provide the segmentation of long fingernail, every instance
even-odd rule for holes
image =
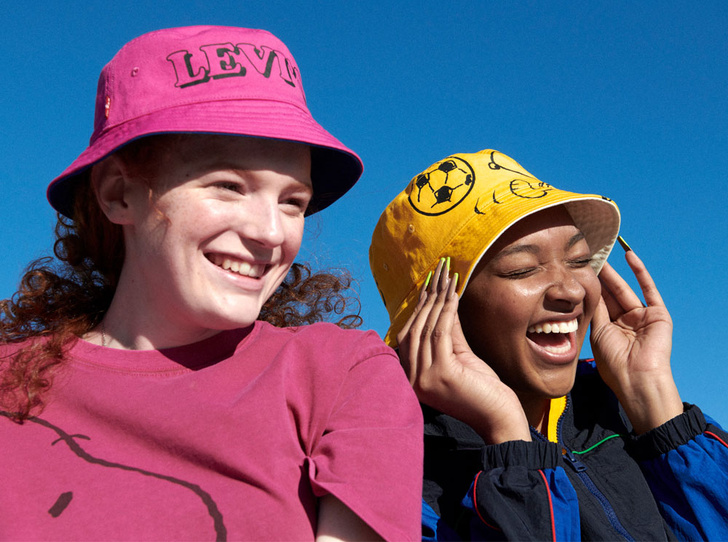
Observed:
[[[627,243],[621,235],[616,238],[626,253],[627,252],[632,251],[632,249]]]
[[[446,269],[448,276],[450,272],[450,266],[451,258],[449,257],[447,257],[446,262]]]
[[[429,271],[424,284],[424,289],[426,289],[429,285],[432,275],[432,271]]]
[[[456,272],[453,276],[448,289],[447,298],[450,299],[456,294],[457,284],[459,276],[460,275]]]

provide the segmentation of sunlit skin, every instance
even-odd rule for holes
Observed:
[[[243,137],[196,135],[182,140],[166,158],[160,174],[152,183],[152,198],[146,184],[132,176],[114,155],[99,166],[104,168],[97,187],[101,207],[111,221],[123,227],[126,252],[119,285],[102,325],[110,346],[137,349],[149,349],[183,345],[202,340],[223,330],[249,326],[256,320],[262,306],[284,279],[299,249],[303,234],[304,214],[312,195],[310,151],[307,146],[293,143]]]
[[[539,426],[552,398],[564,396],[573,386],[578,358],[591,320],[601,295],[601,285],[592,267],[589,246],[564,208],[560,206],[528,216],[509,229],[488,251],[472,275],[460,302],[459,314],[465,337],[474,353],[488,364],[517,395],[531,425]],[[529,327],[539,324],[577,321],[579,327],[575,332],[546,334],[527,333]],[[539,346],[539,341],[557,341],[569,349],[557,354]]]
[[[423,289],[417,307],[397,337],[401,362],[420,401],[471,425],[487,443],[495,444],[512,440],[531,440],[529,425],[544,433],[550,399],[568,394],[574,383],[577,359],[588,327],[591,323],[591,342],[600,375],[616,394],[638,435],[662,424],[682,413],[682,404],[670,370],[672,324],[670,316],[648,271],[633,251],[625,257],[644,294],[645,305],[624,280],[606,263],[598,278],[589,263],[590,249],[563,206],[534,214],[516,223],[486,252],[460,299],[456,292],[459,276],[450,277],[443,260],[436,266],[432,279]],[[556,335],[536,335],[538,325],[567,322],[571,327]]]

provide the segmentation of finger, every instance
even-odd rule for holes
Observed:
[[[441,269],[440,274],[438,278],[438,283],[434,285],[437,292],[447,292],[451,282],[450,275],[450,258],[449,257],[441,259],[440,265]]]
[[[411,327],[421,311],[428,297],[427,290],[432,273],[430,272],[420,292],[418,302],[409,318],[405,322],[396,337],[398,345],[401,347],[404,343],[408,342],[408,339]]]
[[[607,309],[608,316],[612,322],[613,321],[620,317],[625,312],[605,283],[601,281],[601,300],[605,306],[604,308]]]
[[[421,289],[418,304],[418,308],[422,303],[422,302],[427,296],[427,290],[431,280],[433,273],[432,271],[429,271],[427,276]]]
[[[397,336],[397,342],[400,343],[399,336],[405,337],[408,335],[412,324],[415,320],[425,304],[428,297],[431,285],[433,285],[433,293],[435,293],[439,287],[438,285],[440,278],[442,267],[445,263],[443,258],[441,258],[434,272],[430,271],[426,277],[420,292],[417,305],[415,307],[412,314],[405,323]]]
[[[442,258],[438,263],[434,272],[425,281],[416,307],[398,335],[398,340],[400,347],[400,360],[411,384],[415,385],[421,375],[430,369],[434,361],[433,356],[432,340],[433,334],[448,334],[447,324],[443,325],[441,321],[442,309],[450,291],[454,291],[453,281],[449,277],[449,259]]]
[[[606,287],[624,313],[643,306],[642,302],[629,285],[610,264],[605,264],[599,276],[602,285]]]
[[[665,306],[664,302],[651,276],[643,262],[632,250],[624,254],[628,264],[632,270],[642,291],[643,295],[648,306]]]
[[[457,282],[457,273],[453,280],[442,278],[448,274],[447,269],[449,262],[445,262],[439,278],[438,292],[434,295],[430,294],[421,312],[427,312],[427,318],[422,317],[417,324],[424,323],[418,334],[419,340],[419,368],[426,371],[439,361],[448,359],[452,353],[452,338],[451,340],[453,314],[457,312],[458,298],[456,294]]]
[[[429,271],[421,290],[418,302],[409,318],[406,321],[397,335],[398,351],[400,362],[412,385],[420,372],[420,365],[419,361],[420,355],[419,347],[421,342],[421,333],[428,316],[435,294],[429,294],[428,291],[432,280],[433,272]],[[428,300],[432,301],[428,306]]]
[[[446,260],[445,258],[441,258],[438,263],[433,274],[428,293],[436,293],[441,286],[441,279]]]
[[[450,361],[454,351],[453,333],[457,319],[457,313],[459,301],[459,297],[456,292],[459,276],[457,272],[449,283],[447,291],[441,291],[428,320],[431,332],[429,344],[422,349],[428,350],[432,358],[431,366],[441,365]]]
[[[449,259],[442,258],[436,268],[425,296],[421,296],[421,300],[416,307],[416,313],[407,322],[408,328],[406,332],[410,343],[417,342],[419,366],[426,368],[430,365],[431,360],[429,343],[431,339],[432,332],[441,328],[438,324],[444,304],[451,289],[454,289],[453,282],[448,275]]]
[[[438,299],[440,295],[446,295],[449,288],[452,282],[449,277],[449,270],[450,258],[441,258],[436,267],[433,273],[429,273],[422,290],[418,303],[414,310],[415,318],[409,318],[403,331],[408,331],[417,322],[423,323],[426,327],[434,306],[438,303]],[[425,327],[421,327],[417,335],[420,336],[422,331]],[[432,317],[436,320],[439,316]]]
[[[601,298],[597,306],[591,321],[591,325],[590,336],[593,348],[594,349],[595,342],[597,342],[602,334],[602,330],[604,326],[608,326],[614,318],[608,309],[608,305],[605,301],[604,297]]]

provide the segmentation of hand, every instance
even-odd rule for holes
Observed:
[[[672,322],[670,315],[649,273],[641,260],[631,250],[626,253],[626,261],[634,273],[646,301],[646,307],[626,282],[609,264],[605,264],[600,276],[602,284],[602,297],[591,324],[591,343],[600,375],[615,393],[623,406],[636,432],[640,434],[660,425],[683,412],[682,403],[670,369]]]
[[[531,440],[528,422],[516,394],[502,382],[492,369],[472,352],[464,337],[457,313],[459,298],[456,292],[458,274],[450,280],[447,260],[442,259],[436,269],[430,284],[424,285],[417,307],[397,337],[401,362],[420,401],[471,426],[489,445],[514,440]]]

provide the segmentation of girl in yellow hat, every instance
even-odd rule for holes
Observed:
[[[423,505],[423,534],[426,539],[595,540],[728,539],[728,435],[692,405],[682,403],[670,369],[672,324],[670,315],[645,266],[631,249],[625,256],[644,294],[645,304],[606,261],[618,235],[620,216],[616,204],[605,197],[562,191],[535,178],[512,159],[491,149],[473,154],[457,154],[440,161],[415,177],[385,210],[374,232],[369,262],[392,321],[386,340],[399,348],[400,360],[423,406],[425,417],[425,455]],[[579,354],[590,325],[594,361],[579,361]]]

